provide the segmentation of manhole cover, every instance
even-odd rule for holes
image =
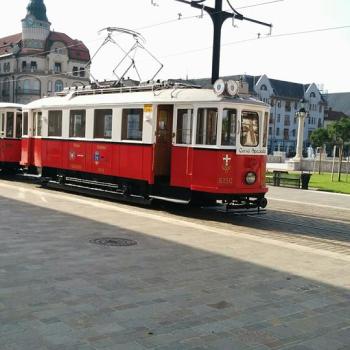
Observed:
[[[133,240],[129,239],[121,238],[96,238],[98,239],[93,239],[89,241],[91,243],[103,246],[132,246],[137,244],[137,242]]]

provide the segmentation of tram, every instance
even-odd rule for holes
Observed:
[[[21,148],[22,126],[22,109],[23,105],[11,103],[0,103],[0,170],[5,171],[15,171],[20,168]]]
[[[169,81],[165,82],[147,83],[132,87],[82,87],[65,90],[57,96],[34,101],[23,108],[23,120],[21,165],[26,168],[35,168],[48,183],[69,184],[81,187],[94,187],[126,196],[137,196],[180,203],[198,202],[204,204],[211,204],[219,200],[233,207],[244,208],[263,208],[267,205],[265,178],[269,113],[269,106],[248,96],[238,94],[238,82],[227,83],[220,81],[213,90]]]

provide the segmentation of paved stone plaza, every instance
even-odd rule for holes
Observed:
[[[131,206],[41,189],[34,185],[0,180],[0,350],[73,350],[206,349],[235,350],[252,349],[325,350],[350,349],[350,196],[344,196],[289,189],[271,188],[268,214],[260,217],[240,217],[204,210],[182,212],[179,208],[165,210]],[[104,237],[120,237],[136,240],[138,244],[130,247],[104,247],[93,244],[89,240]]]

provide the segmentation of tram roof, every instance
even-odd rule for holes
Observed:
[[[237,96],[239,97],[218,96],[212,89],[198,89],[194,88],[178,89],[171,88],[151,91],[129,92],[106,93],[92,92],[89,94],[81,94],[72,92],[62,96],[49,97],[34,101],[26,105],[26,109],[77,107],[85,107],[106,106],[136,104],[180,104],[203,103],[217,103],[224,102],[240,104],[249,104],[264,107],[269,107],[268,105],[251,97]]]
[[[11,103],[7,102],[0,102],[0,109],[13,108],[23,108],[24,105],[20,104]]]

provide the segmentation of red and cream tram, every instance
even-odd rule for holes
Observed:
[[[18,104],[10,103],[0,103],[0,170],[18,170],[20,166],[21,150],[22,119],[22,105]]]
[[[23,131],[21,165],[25,167],[36,167],[46,180],[64,184],[70,183],[109,189],[130,196],[139,196],[186,203],[191,201],[208,202],[219,200],[244,208],[266,207],[266,194],[265,177],[269,107],[265,104],[249,97],[221,95],[212,90],[172,84],[161,83],[127,88],[93,89],[89,87],[66,91],[59,96],[46,98],[33,102],[23,108]]]

